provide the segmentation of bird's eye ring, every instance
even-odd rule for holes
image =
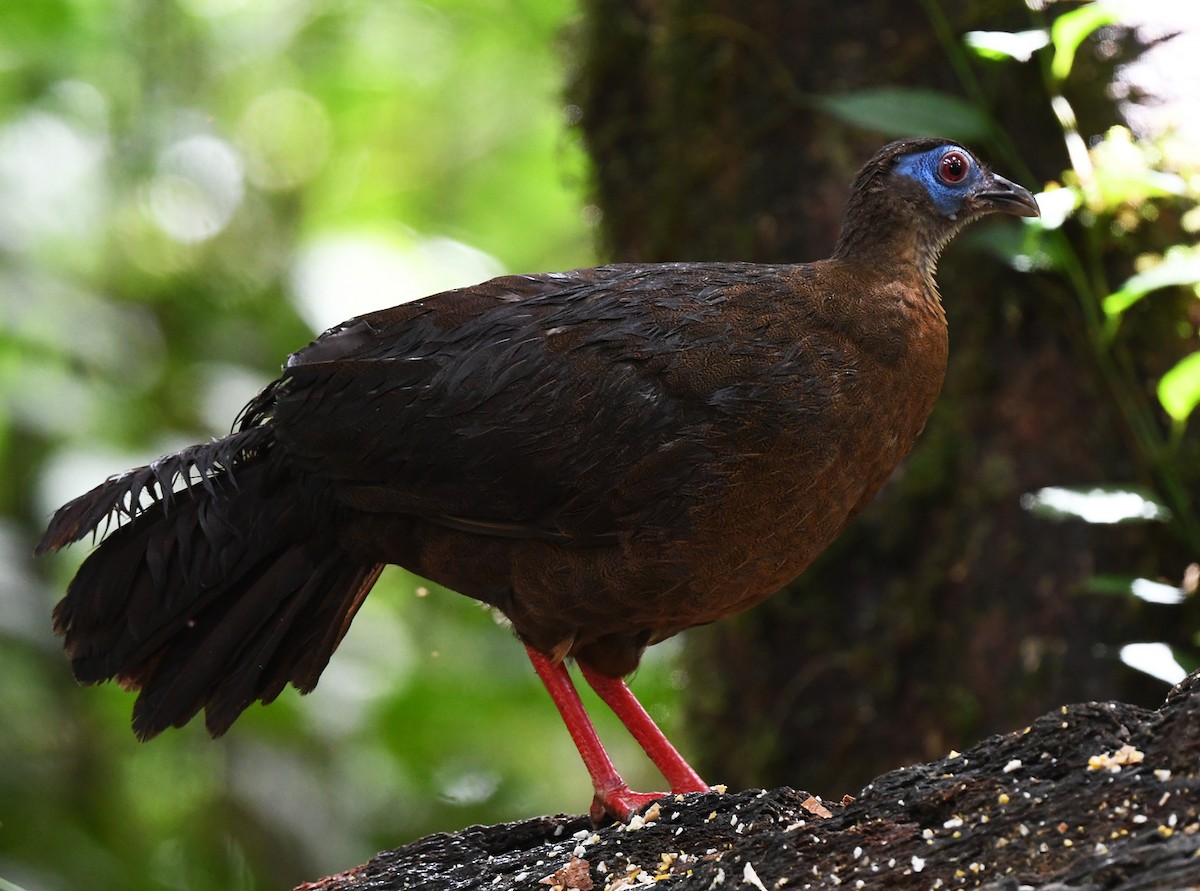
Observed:
[[[938,166],[938,176],[946,185],[954,185],[961,184],[966,178],[970,169],[970,162],[964,153],[957,151],[952,151],[946,153],[941,159]]]

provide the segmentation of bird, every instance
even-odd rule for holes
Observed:
[[[82,563],[52,615],[75,677],[83,685],[112,680],[137,693],[131,724],[142,740],[204,712],[207,730],[217,737],[254,701],[270,703],[289,685],[311,691],[383,568],[391,563],[490,606],[507,620],[559,711],[593,781],[592,819],[628,821],[665,793],[631,791],[603,747],[570,676],[569,661],[630,730],[676,795],[710,788],[650,718],[625,682],[650,644],[752,607],[796,577],[870,501],[915,443],[942,387],[949,351],[946,318],[935,277],[939,254],[961,227],[985,215],[1038,216],[1033,194],[982,164],[971,150],[945,138],[912,138],[887,144],[865,163],[853,181],[832,256],[809,263],[687,262],[606,265],[545,274],[508,275],[356,317],[330,329],[287,359],[280,375],[246,405],[229,434],[110,478],[56,511],[35,551],[45,555],[92,534],[101,541]]]

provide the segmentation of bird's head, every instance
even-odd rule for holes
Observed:
[[[969,150],[946,138],[917,138],[891,143],[880,150],[862,167],[851,189],[843,229],[835,256],[849,257],[856,254],[877,259],[888,249],[915,256],[925,274],[932,275],[932,268],[942,248],[964,224],[992,212],[1032,218],[1040,214],[1035,199],[1028,190],[993,172]]]
[[[1036,200],[1028,190],[993,172],[979,162],[969,150],[947,140],[933,140],[931,146],[904,151],[905,143],[898,144],[900,151],[893,154],[893,174],[915,181],[923,190],[934,210],[949,221],[954,222],[996,212],[1025,217],[1039,216]]]

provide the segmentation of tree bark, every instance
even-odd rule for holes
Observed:
[[[1038,519],[1020,508],[1020,495],[1050,485],[1147,481],[1148,474],[1089,354],[1075,299],[1060,277],[1016,273],[986,254],[970,233],[950,249],[939,276],[950,321],[953,356],[942,398],[916,450],[873,505],[811,569],[768,603],[736,619],[690,633],[688,706],[704,775],[735,787],[788,784],[850,791],[886,768],[923,759],[1023,721],[1061,701],[1114,697],[1145,705],[1161,695],[1162,685],[1119,664],[1115,644],[1162,637],[1154,613],[1129,602],[1080,596],[1084,583],[1096,572],[1181,573],[1188,560],[1179,544],[1155,527],[1106,528]],[[587,0],[577,43],[582,49],[571,92],[595,167],[595,195],[603,214],[603,236],[613,259],[633,261],[732,259],[799,261],[827,255],[837,233],[847,185],[854,171],[885,139],[849,127],[819,110],[813,97],[896,83],[962,93],[959,76],[937,35],[937,13],[883,0],[780,3],[776,0]],[[1067,167],[1063,139],[1035,64],[974,67],[988,105],[1039,185]],[[1031,26],[1023,0],[972,0],[945,5],[945,32],[954,40],[968,29],[1019,30]],[[1087,87],[1072,95],[1083,133],[1100,133],[1119,118],[1096,82],[1107,83],[1114,61],[1083,53],[1072,78]],[[1001,172],[1024,180],[1018,162],[995,140],[978,148]],[[1110,257],[1118,282],[1132,255]]]
[[[592,829],[585,816],[548,817],[436,835],[379,855],[359,868],[303,886],[296,891],[473,891],[546,888],[561,891],[617,891],[659,886],[675,889],[759,888],[858,889],[896,891],[970,887],[1007,891],[1029,886],[1066,891],[1137,891],[1198,886],[1200,877],[1200,677],[1192,675],[1154,712],[1118,703],[1091,703],[1052,710],[1026,729],[991,737],[972,749],[878,777],[855,798],[833,804],[791,789],[677,796],[662,800],[649,821]]]

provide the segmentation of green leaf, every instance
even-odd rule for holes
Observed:
[[[966,43],[979,57],[995,60],[1015,59],[1022,62],[1027,62],[1037,50],[1041,49],[1050,43],[1050,35],[1045,29],[1037,29],[1018,32],[990,31],[970,31],[963,37]]]
[[[1084,585],[1084,592],[1091,594],[1126,597],[1154,604],[1174,605],[1183,602],[1186,596],[1181,588],[1148,579],[1132,576],[1113,574],[1101,574],[1090,577]]]
[[[1119,20],[1118,12],[1114,7],[1102,2],[1094,2],[1057,17],[1051,28],[1051,38],[1055,51],[1050,71],[1057,80],[1063,80],[1069,75],[1078,48],[1087,37],[1099,28]]]
[[[1198,658],[1196,653],[1188,651],[1181,647],[1175,646],[1171,647],[1172,656],[1181,667],[1189,674],[1197,669],[1200,665],[1200,658]]]
[[[1129,204],[1139,208],[1151,198],[1187,195],[1188,188],[1186,180],[1177,174],[1151,169],[1138,163],[1143,160],[1128,157],[1118,158],[1110,154],[1093,151],[1093,158],[1097,165],[1095,171],[1095,184],[1099,199],[1105,208],[1115,208],[1123,204]]]
[[[1170,416],[1176,421],[1181,423],[1185,421],[1200,402],[1200,351],[1186,357],[1165,373],[1159,383],[1157,390],[1159,401]]]
[[[1103,311],[1111,318],[1121,314],[1148,293],[1165,287],[1200,284],[1200,249],[1173,251],[1158,265],[1136,274],[1126,281],[1120,289],[1103,300]]]
[[[963,245],[984,250],[997,257],[1017,272],[1056,270],[1065,269],[1072,258],[1063,239],[1047,238],[1044,228],[1027,223],[1017,226],[990,226],[980,227],[959,237]]]
[[[938,91],[902,88],[882,88],[820,98],[820,106],[828,112],[849,123],[890,136],[921,136],[938,135],[956,139],[971,140],[984,138],[991,128],[987,116],[975,106],[960,97]]]

